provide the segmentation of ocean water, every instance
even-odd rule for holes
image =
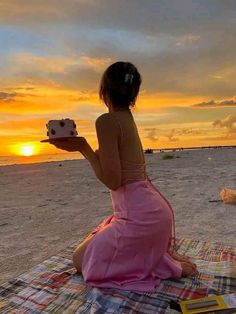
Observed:
[[[84,158],[81,154],[76,152],[75,153],[70,153],[55,154],[47,155],[36,155],[27,157],[25,156],[0,156],[0,166],[12,165],[17,164],[21,164],[38,163],[56,161],[70,160],[79,159],[84,159]]]
[[[23,164],[38,163],[56,161],[71,160],[80,159],[84,159],[83,155],[77,152],[71,152],[69,153],[65,153],[45,155],[38,155],[26,157],[27,156],[0,156],[0,166],[12,165],[17,164]],[[231,146],[227,147],[224,147],[216,149],[213,147],[210,148],[191,150],[193,149],[184,148],[183,152],[191,153],[192,156],[196,156],[196,154],[202,153],[211,156],[212,154],[216,156],[220,156],[235,154],[236,150],[236,146],[232,147]],[[165,154],[181,154],[181,150],[177,150],[174,153],[172,148],[164,150],[166,151],[161,153],[157,150],[154,150],[152,153],[160,155],[160,159]]]

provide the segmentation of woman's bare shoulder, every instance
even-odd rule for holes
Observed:
[[[97,118],[95,124],[97,129],[101,129],[108,130],[106,129],[113,130],[118,130],[117,122],[113,115],[110,113],[103,113]]]
[[[96,124],[99,123],[103,122],[108,121],[111,119],[111,114],[109,113],[104,113],[99,116],[98,117],[96,120]]]

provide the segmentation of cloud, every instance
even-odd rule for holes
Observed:
[[[181,36],[178,40],[177,38],[176,46],[181,47],[188,46],[186,45],[191,45],[196,42],[200,40],[198,39],[202,38],[198,35],[190,34],[186,34],[188,35]]]
[[[11,90],[15,92],[11,92],[1,91],[0,94],[0,101],[5,102],[7,102],[16,101],[18,97],[29,97],[27,96],[34,97],[38,97],[36,96],[38,95],[27,92],[32,90],[33,89],[13,88],[4,89],[7,90]],[[18,89],[18,90],[22,90],[22,92],[16,92],[14,91]]]
[[[55,56],[46,56],[38,55],[27,52],[23,53],[17,53],[9,54],[8,58],[10,63],[10,70],[15,72],[19,72],[42,73],[65,73],[68,68],[73,67],[83,66],[85,63],[82,59],[62,56],[53,55]]]
[[[200,135],[205,133],[204,130],[202,130],[195,128],[185,128],[181,129],[172,129],[169,134],[164,137],[166,137],[172,142],[179,141],[179,136],[191,136]],[[158,134],[160,135],[164,132],[154,127],[152,128],[146,128],[143,130],[147,132],[146,133],[145,138],[149,139],[150,141],[154,142],[159,140]]]
[[[7,102],[14,101],[17,94],[18,93],[12,92],[13,93],[4,92],[0,92],[0,102]]]
[[[158,139],[158,134],[157,136],[158,129],[154,127],[155,128],[146,128],[144,129],[147,133],[145,137],[146,138],[153,142],[157,141]]]
[[[15,41],[8,42],[7,51],[12,51],[13,47],[24,54],[27,50],[32,52],[34,46],[35,57],[25,54],[25,58],[18,59],[18,78],[31,77],[35,80],[47,80],[62,86],[73,88],[81,84],[90,89],[97,85],[103,70],[109,63],[122,59],[131,61],[138,65],[144,79],[143,84],[148,93],[160,92],[177,92],[186,95],[192,95],[212,97],[227,97],[235,92],[236,67],[235,60],[236,43],[234,34],[236,22],[234,16],[235,5],[229,0],[221,4],[219,0],[197,1],[180,0],[176,1],[166,0],[154,1],[132,0],[128,1],[102,0],[98,2],[93,0],[83,1],[54,0],[48,1],[13,0],[9,1],[3,0],[0,4],[0,24],[10,28],[14,35],[14,28],[22,31],[29,30],[39,36],[36,41],[32,35],[32,43],[18,40],[15,48]],[[6,67],[4,77],[9,73]],[[22,38],[19,33],[18,38]]]
[[[199,129],[187,128],[185,128],[181,130],[177,130],[176,133],[176,134],[181,135],[197,135],[204,134],[204,131]]]
[[[181,137],[190,137],[192,138],[193,136],[205,134],[205,131],[198,128],[183,128],[179,129],[172,129],[168,135],[165,136],[170,140],[168,141],[173,142],[181,140],[178,138]]]
[[[82,90],[97,91],[103,70],[107,67],[111,60],[110,58],[99,58],[90,57],[85,55],[77,57],[53,56],[47,56],[35,55],[31,53],[15,53],[9,55],[8,58],[9,64],[7,70],[9,76],[23,81],[32,86],[39,85],[72,89],[78,90],[78,89]]]
[[[35,87],[21,87],[18,86],[14,87],[9,87],[4,89],[7,90],[15,90],[13,91],[18,90],[35,90]]]
[[[193,105],[193,107],[207,108],[224,107],[236,106],[236,101],[233,99],[229,100],[217,101],[212,100],[208,102],[204,102]]]
[[[213,126],[216,127],[224,128],[226,131],[225,135],[226,137],[231,135],[232,134],[236,133],[236,115],[232,114],[229,114],[224,118],[220,120],[216,120],[213,122]]]
[[[98,2],[94,0],[76,0],[72,1],[64,0],[52,0],[48,1],[44,0],[39,1],[23,0],[20,1],[16,0],[2,0],[0,4],[1,23],[4,24],[18,25],[45,28],[49,30],[48,25],[60,25],[64,27],[69,24],[85,27],[98,28],[102,26],[104,28],[124,29],[144,32],[149,34],[162,33],[169,33],[181,35],[186,33],[186,28],[192,34],[193,29],[204,32],[209,23],[215,28],[220,28],[226,18],[231,19],[227,24],[228,28],[233,24],[234,12],[235,6],[232,1],[225,1],[223,5],[219,0],[197,1],[179,0],[174,2],[171,0],[162,0],[158,1],[152,0],[145,1],[141,0],[132,0],[128,1],[122,0],[118,1],[114,0],[102,0]]]
[[[104,69],[104,67],[109,65],[111,62],[112,61],[111,58],[94,58],[87,56],[82,56],[81,59],[83,61],[90,67],[96,71],[100,72],[100,71]]]
[[[167,138],[168,138],[170,142],[174,142],[179,140],[179,138],[173,136],[177,135],[176,134],[176,130],[174,129],[173,128],[167,136]]]

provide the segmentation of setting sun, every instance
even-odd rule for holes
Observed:
[[[21,155],[26,156],[30,156],[34,155],[34,147],[31,145],[24,145],[26,146],[22,146],[20,149]]]
[[[37,155],[39,152],[39,147],[37,143],[19,143],[14,145],[13,145],[11,149],[14,154],[20,156],[31,157],[29,156]]]

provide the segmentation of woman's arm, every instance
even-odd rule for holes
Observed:
[[[111,115],[107,114],[102,114],[96,121],[96,128],[98,141],[99,145],[99,149],[94,152],[88,143],[81,152],[84,156],[90,163],[98,179],[103,183],[110,189],[115,190],[121,185],[121,170],[119,154],[118,147],[118,130],[116,124]]]
[[[119,152],[118,147],[118,143],[119,127],[116,121],[112,115],[107,113],[98,117],[96,121],[96,129],[99,146],[99,150],[95,152],[100,163],[102,175],[102,180],[110,189],[115,190],[121,186],[121,168]]]
[[[100,162],[98,152],[98,150],[97,150],[94,152],[90,145],[86,142],[85,146],[84,146],[80,152],[82,153],[84,157],[88,160],[92,167],[94,171],[96,176],[100,181],[106,185],[106,184],[103,179],[103,176]]]
[[[60,140],[50,140],[50,143],[56,146],[57,148],[72,152],[80,151],[83,155],[90,163],[98,179],[111,190],[116,190],[121,184],[121,170],[118,147],[118,132],[116,123],[113,119],[110,114],[102,114],[96,121],[96,128],[99,145],[99,150],[94,151],[88,143],[85,138],[81,137],[77,137],[69,139],[64,141]]]

